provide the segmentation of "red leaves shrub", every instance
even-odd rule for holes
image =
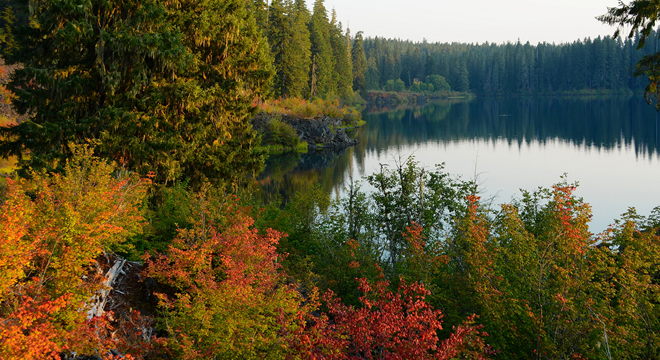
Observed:
[[[146,192],[147,183],[133,176],[117,178],[113,175],[114,167],[93,157],[92,150],[85,147],[74,147],[76,155],[65,167],[66,175],[35,174],[31,181],[8,181],[6,199],[0,210],[0,359],[33,359],[58,358],[58,352],[73,351],[80,353],[103,353],[106,349],[121,347],[116,341],[102,335],[101,327],[107,326],[103,319],[86,320],[86,303],[102,286],[102,277],[94,270],[95,258],[105,251],[125,247],[125,239],[141,230],[142,222],[138,208]]]
[[[389,290],[389,282],[382,280],[373,285],[365,279],[359,279],[359,287],[363,294],[360,298],[361,308],[356,308],[342,304],[332,291],[328,291],[323,297],[327,305],[329,318],[324,314],[317,318],[307,317],[307,328],[301,327],[287,338],[291,346],[304,359],[451,359],[461,354],[470,355],[472,359],[485,359],[485,355],[490,351],[483,341],[479,326],[474,325],[474,317],[470,317],[464,324],[454,329],[449,339],[440,342],[437,331],[442,329],[441,323],[442,315],[440,310],[434,310],[424,299],[430,293],[420,284],[407,284],[402,280],[396,293]]]
[[[224,214],[226,225],[222,227],[212,220],[214,214],[203,211],[200,215],[201,221],[191,230],[182,230],[169,248],[168,253],[147,261],[148,269],[146,274],[175,289],[176,296],[159,295],[164,313],[164,326],[170,336],[159,341],[168,356],[186,359],[205,359],[221,355],[233,358],[276,357],[285,353],[286,348],[279,335],[281,328],[291,326],[300,308],[301,297],[292,287],[284,284],[284,277],[277,271],[280,267],[275,246],[283,234],[271,229],[262,235],[252,227],[253,219],[248,216],[235,204],[231,204]]]

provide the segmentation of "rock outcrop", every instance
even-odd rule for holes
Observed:
[[[347,133],[348,130],[357,128],[354,126],[346,126],[341,118],[332,118],[325,116],[321,118],[310,119],[298,118],[284,115],[279,117],[281,121],[291,126],[296,132],[301,141],[307,142],[309,149],[315,149],[320,148],[337,150],[346,148],[357,144],[357,140],[350,137]],[[269,130],[269,124],[273,116],[261,113],[251,120],[253,127],[261,134],[266,134]]]

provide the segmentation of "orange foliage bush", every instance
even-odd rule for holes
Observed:
[[[301,298],[294,288],[283,283],[284,278],[278,272],[280,256],[275,248],[282,234],[272,229],[261,235],[252,226],[254,221],[235,204],[231,204],[226,211],[226,224],[220,227],[217,221],[213,221],[214,214],[204,208],[193,230],[181,230],[165,255],[147,259],[147,276],[151,276],[176,290],[176,296],[159,295],[164,312],[164,325],[171,337],[159,340],[167,356],[185,359],[206,359],[221,355],[228,358],[251,358],[276,357],[288,351],[278,336],[283,326],[290,326],[300,308]]]
[[[101,287],[102,278],[94,268],[95,258],[105,251],[121,248],[128,237],[141,231],[142,221],[138,208],[146,193],[147,182],[131,176],[117,178],[113,175],[114,167],[93,157],[92,150],[86,147],[75,147],[76,157],[66,164],[66,175],[35,174],[32,180],[8,181],[6,200],[1,206],[0,221],[0,359],[33,359],[58,358],[61,352],[74,351],[81,353],[104,354],[105,349],[121,347],[117,342],[102,334],[107,325],[104,319],[87,320],[86,303]]]
[[[306,322],[301,314],[299,320],[302,326],[288,336],[289,344],[302,359],[453,359],[460,355],[473,359],[485,359],[490,350],[483,341],[484,335],[474,323],[474,316],[470,317],[464,324],[456,328],[447,340],[440,341],[437,332],[442,329],[441,323],[442,315],[440,310],[434,310],[424,299],[430,293],[420,283],[408,284],[402,281],[396,293],[389,290],[389,282],[383,279],[372,286],[366,279],[359,279],[359,287],[363,294],[360,298],[361,307],[356,308],[342,304],[332,291],[327,292],[323,297],[327,304],[332,321],[324,314],[317,318],[308,315]]]

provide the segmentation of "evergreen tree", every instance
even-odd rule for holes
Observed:
[[[283,74],[285,81],[287,91],[286,95],[300,98],[308,96],[310,78],[309,74],[311,63],[311,51],[310,34],[307,25],[310,19],[310,15],[304,0],[295,0],[294,3],[289,2],[290,11],[289,11],[291,34],[291,38],[289,42],[285,43],[285,53],[288,54],[288,62],[284,69]]]
[[[147,0],[136,2],[91,0],[83,3],[72,0],[33,2],[20,0],[17,12],[30,21],[14,26],[13,34],[19,50],[4,55],[8,63],[23,63],[23,68],[17,71],[8,87],[17,95],[14,105],[20,114],[33,113],[30,119],[16,126],[1,129],[0,155],[18,156],[21,167],[59,171],[71,153],[69,143],[80,143],[95,139],[101,140],[95,150],[102,156],[119,161],[128,168],[143,174],[154,170],[159,181],[166,182],[188,177],[195,185],[207,180],[221,181],[259,170],[264,160],[255,151],[257,139],[247,120],[254,108],[250,104],[267,90],[272,72],[265,43],[251,14],[242,0],[185,0],[175,3]]]
[[[459,75],[458,79],[457,90],[465,92],[469,91],[469,74],[465,62],[461,62],[460,64],[459,71]]]
[[[343,35],[341,24],[337,22],[335,9],[332,10],[332,18],[330,26],[330,41],[332,49],[334,62],[334,70],[333,77],[336,81],[337,96],[338,95],[343,98],[348,97],[352,95],[352,84],[353,80],[352,69],[349,56],[347,52],[347,46],[346,41]]]
[[[368,66],[366,56],[363,45],[363,38],[361,30],[356,35],[352,45],[351,54],[352,64],[353,82],[353,86],[354,90],[363,92],[366,88],[367,83],[366,80],[366,75]]]
[[[267,31],[267,27],[269,14],[269,7],[265,0],[247,0],[246,6],[253,15],[257,25],[262,34],[266,35]]]
[[[319,96],[324,97],[336,94],[336,82],[333,78],[334,65],[333,54],[333,50],[330,43],[330,25],[324,4],[324,0],[316,0],[314,4],[313,13],[311,20],[310,27],[311,52],[312,56],[312,78],[311,80],[312,96]]]
[[[380,72],[377,65],[375,57],[371,56],[373,57],[369,57],[367,71],[365,78],[366,82],[366,89],[371,90],[375,90],[380,89],[379,82],[380,84]]]
[[[285,5],[282,0],[273,0],[268,11],[268,30],[267,28],[268,42],[271,49],[271,53],[275,70],[275,75],[272,89],[275,96],[282,96],[288,93],[284,72],[284,68],[288,66],[288,57],[291,56],[289,44],[293,35],[289,18],[286,13]]]

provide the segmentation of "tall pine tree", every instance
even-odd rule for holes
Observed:
[[[8,63],[23,63],[23,68],[17,71],[8,87],[17,95],[14,104],[19,113],[33,113],[30,119],[16,126],[1,129],[0,155],[18,157],[20,166],[59,171],[71,153],[68,144],[98,139],[97,154],[120,162],[129,169],[143,173],[154,171],[159,181],[166,182],[187,177],[197,184],[209,180],[219,180],[239,177],[246,172],[254,172],[262,166],[263,160],[255,151],[256,137],[247,120],[253,110],[252,101],[267,91],[272,72],[265,43],[244,0],[184,0],[174,3],[152,0],[136,2],[91,0],[83,3],[73,0],[48,0],[37,3],[19,0],[18,14],[30,20],[16,25],[12,31],[19,48],[11,54],[4,54]]]
[[[352,45],[351,54],[352,63],[353,81],[353,86],[354,90],[362,92],[366,89],[366,75],[368,66],[366,56],[363,45],[363,38],[361,30],[356,35]]]
[[[309,74],[311,65],[311,50],[310,35],[308,25],[311,16],[308,10],[304,0],[295,0],[295,2],[289,1],[288,5],[289,9],[289,26],[291,30],[291,38],[284,44],[284,51],[287,55],[287,59],[282,74],[287,96],[301,98],[309,96],[309,84],[310,78]]]
[[[350,63],[346,40],[343,34],[341,23],[337,21],[336,11],[333,8],[332,13],[332,18],[330,26],[330,40],[333,54],[334,64],[334,72],[333,76],[336,81],[337,96],[338,95],[343,98],[348,97],[352,95],[352,82],[353,78],[352,73],[352,67]]]
[[[313,13],[310,25],[310,33],[312,62],[313,62],[311,70],[312,74],[311,82],[312,86],[312,96],[317,96],[326,97],[336,94],[336,82],[333,76],[334,69],[333,50],[330,41],[330,24],[324,4],[324,0],[316,0],[314,4]]]
[[[288,90],[285,81],[284,69],[287,65],[288,59],[290,55],[290,49],[286,47],[291,40],[293,34],[290,25],[289,17],[286,12],[287,8],[282,0],[273,0],[268,11],[268,26],[267,33],[275,70],[275,75],[273,83],[273,93],[277,96],[283,96],[287,94]]]

